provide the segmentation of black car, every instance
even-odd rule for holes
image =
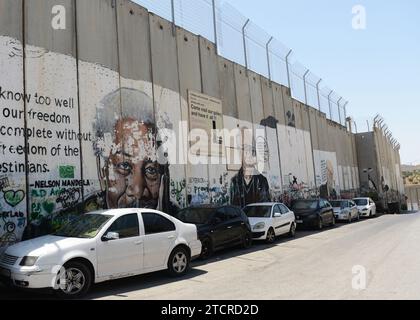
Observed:
[[[295,214],[298,227],[302,227],[313,228],[320,230],[325,226],[335,226],[336,221],[333,208],[330,203],[326,200],[322,199],[316,199],[314,200],[297,200],[293,201],[291,206],[292,210]]]
[[[247,249],[252,243],[252,233],[250,224],[248,218],[240,208],[232,206],[199,206],[184,209],[178,212],[174,217],[185,223],[189,223],[197,225],[199,238],[202,243],[202,250],[201,259],[209,258],[215,251],[235,246],[240,245]]]

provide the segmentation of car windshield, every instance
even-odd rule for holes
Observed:
[[[102,228],[112,217],[107,215],[99,214],[85,214],[71,221],[66,224],[55,233],[53,235],[61,237],[76,238],[86,238],[84,239],[94,238],[99,232]]]
[[[307,200],[303,201],[294,201],[292,204],[293,211],[294,210],[313,210],[318,208],[318,201],[316,200],[310,201]]]
[[[366,199],[355,199],[354,202],[355,202],[357,206],[364,206],[368,205],[368,200]]]
[[[349,205],[348,201],[332,201],[331,203],[332,207],[337,208],[342,208],[340,209],[349,208]]]
[[[245,207],[244,211],[246,215],[250,218],[270,218],[271,216],[272,207],[270,206],[247,206],[249,207]]]
[[[213,216],[215,209],[209,208],[189,208],[187,209],[181,210],[175,217],[181,221],[185,223],[187,223],[199,225],[208,224]]]

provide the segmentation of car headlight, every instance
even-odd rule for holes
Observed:
[[[265,224],[266,223],[263,222],[259,223],[254,226],[254,230],[260,230],[265,228]]]
[[[30,267],[34,266],[38,259],[38,257],[35,257],[25,256],[22,260],[19,266]]]

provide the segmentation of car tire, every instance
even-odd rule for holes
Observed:
[[[191,260],[190,255],[187,250],[183,247],[178,247],[173,250],[173,251],[170,256],[168,262],[168,271],[171,277],[181,277],[185,275],[189,270],[190,268],[190,264]]]
[[[64,265],[65,275],[58,275],[58,281],[60,281],[60,288],[55,290],[55,294],[61,299],[65,299],[69,300],[74,299],[79,299],[85,296],[89,291],[93,281],[93,277],[92,273],[87,265],[81,262],[75,261],[71,261]],[[67,281],[71,281],[70,285],[67,285]],[[65,283],[61,284],[62,279]]]
[[[353,221],[351,214],[352,213],[350,213],[348,221],[348,222],[350,225]]]
[[[267,233],[266,243],[267,242],[269,244],[273,244],[275,242],[276,238],[275,232],[273,228],[270,228]]]
[[[330,227],[335,227],[336,226],[336,222],[335,215],[333,215],[332,221]]]
[[[243,237],[242,243],[242,247],[245,249],[247,249],[251,247],[252,245],[252,234],[248,232],[246,232]]]
[[[323,224],[322,218],[320,217],[318,218],[318,222],[317,229],[319,230],[323,230],[324,225]]]
[[[295,238],[296,234],[296,224],[294,223],[292,223],[289,233],[289,237],[291,238]]]
[[[209,259],[213,254],[213,246],[212,242],[210,238],[204,238],[202,241],[202,251],[200,257],[200,259],[205,260]]]

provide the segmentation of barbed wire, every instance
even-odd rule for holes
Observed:
[[[347,127],[347,106],[350,102],[324,84],[326,83],[297,60],[292,61],[294,54],[292,50],[242,14],[230,4],[223,0],[135,0],[135,2],[143,6],[150,11],[193,33],[204,37],[217,44],[218,53],[225,58],[241,65],[284,86],[290,87],[293,98],[326,114],[327,118]]]

